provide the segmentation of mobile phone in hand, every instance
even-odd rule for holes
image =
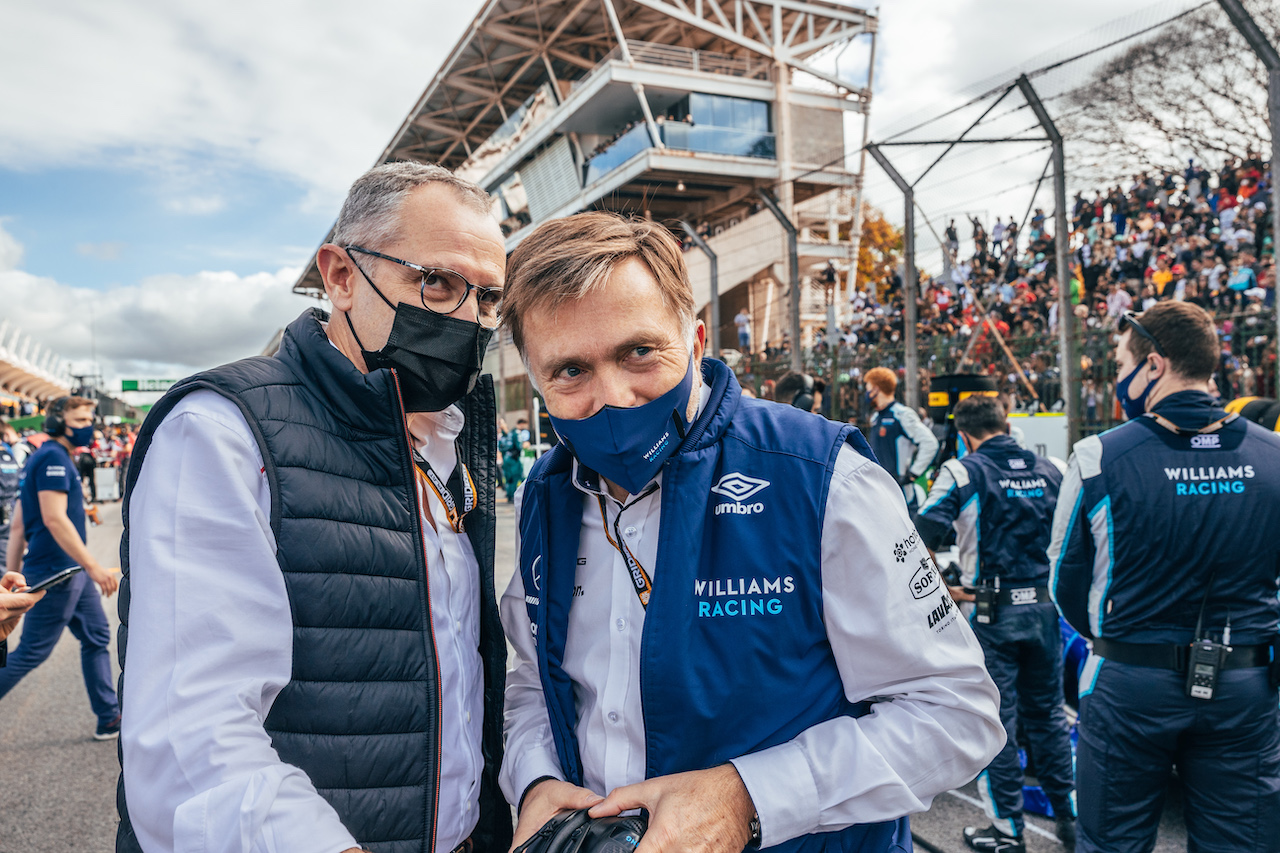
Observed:
[[[69,580],[76,574],[84,570],[82,566],[75,566],[70,568],[62,570],[37,584],[20,590],[13,590],[14,592],[23,593],[38,593]]]

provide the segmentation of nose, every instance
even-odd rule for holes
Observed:
[[[464,320],[471,322],[479,322],[479,318],[478,293],[475,287],[471,287],[468,292],[461,305],[453,312],[452,316]]]
[[[607,405],[619,408],[631,408],[646,402],[637,395],[632,385],[632,378],[624,371],[615,368],[611,369],[607,368],[599,372],[597,376],[596,411]]]

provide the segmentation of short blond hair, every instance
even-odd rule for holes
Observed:
[[[683,339],[692,338],[695,319],[693,294],[680,245],[666,228],[654,222],[605,212],[586,212],[542,224],[516,248],[509,259],[503,296],[503,320],[520,352],[524,352],[523,322],[529,311],[541,308],[555,309],[566,302],[578,300],[605,284],[615,267],[631,257],[642,261],[654,276],[666,307],[679,319]]]
[[[896,376],[892,370],[884,367],[875,367],[866,372],[865,379],[866,383],[874,386],[883,393],[892,397],[896,392],[898,382]]]

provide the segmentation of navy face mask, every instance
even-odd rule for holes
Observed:
[[[1141,369],[1147,367],[1149,363],[1144,360],[1116,384],[1116,396],[1128,420],[1134,420],[1146,413],[1146,401],[1155,383],[1154,381],[1149,381],[1139,397],[1135,399],[1130,398],[1128,391],[1131,383]]]
[[[632,408],[605,407],[585,419],[565,420],[550,416],[553,427],[579,462],[632,494],[639,494],[658,473],[663,463],[673,454],[688,431],[689,423],[685,416],[693,387],[694,365],[692,359],[685,376],[674,388],[648,403]]]
[[[91,424],[86,426],[77,428],[68,428],[69,439],[75,447],[88,446],[92,443],[94,436],[94,426]]]

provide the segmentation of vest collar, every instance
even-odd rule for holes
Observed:
[[[286,328],[277,357],[287,362],[306,381],[307,387],[327,404],[335,417],[356,429],[382,435],[400,431],[403,426],[387,416],[394,406],[399,406],[390,370],[381,369],[364,374],[328,340],[323,324],[329,322],[329,314],[317,308],[309,308]]]
[[[706,390],[701,410],[676,453],[682,454],[701,450],[714,445],[720,441],[727,430],[742,398],[741,388],[731,369],[721,361],[704,357],[701,366],[702,379]]]

